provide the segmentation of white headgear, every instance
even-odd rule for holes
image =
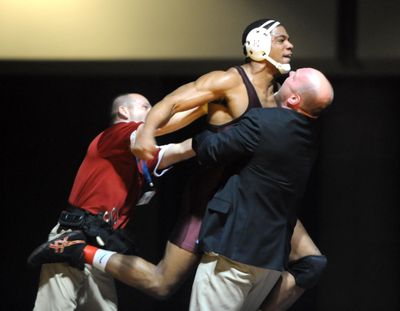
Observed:
[[[279,63],[271,58],[269,55],[270,53],[272,42],[271,32],[278,26],[280,25],[280,22],[273,20],[269,20],[260,26],[253,29],[247,34],[246,39],[244,44],[246,51],[246,56],[256,61],[266,60],[277,68],[281,74],[285,74],[289,72],[291,68],[289,64],[285,64]]]

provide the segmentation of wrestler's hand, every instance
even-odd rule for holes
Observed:
[[[137,130],[136,137],[132,147],[132,141],[131,144],[131,150],[134,155],[138,158],[144,160],[151,160],[154,158],[153,153],[154,155],[157,150],[156,146],[156,142],[153,136],[148,134],[143,131],[143,126],[139,126]]]

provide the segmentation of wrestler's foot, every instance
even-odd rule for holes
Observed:
[[[29,257],[27,261],[30,266],[36,267],[46,263],[50,263],[65,262],[78,269],[83,270],[85,261],[84,258],[83,250],[87,243],[85,235],[80,231],[71,231],[62,234],[55,239],[45,242],[34,250]]]

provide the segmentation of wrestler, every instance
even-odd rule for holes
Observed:
[[[145,159],[151,159],[155,144],[153,131],[172,116],[182,111],[208,103],[208,120],[210,132],[221,131],[225,127],[235,123],[250,109],[257,107],[276,107],[274,93],[277,89],[276,77],[289,72],[293,48],[286,30],[277,20],[262,19],[248,25],[242,35],[243,50],[246,57],[246,64],[223,71],[213,71],[202,76],[195,81],[180,87],[166,97],[152,108],[146,119],[146,123],[136,142],[133,150],[136,156]],[[235,168],[223,170],[212,167],[207,170],[201,169],[199,174],[194,176],[188,187],[194,190],[185,193],[183,209],[186,213],[182,216],[167,245],[164,257],[156,266],[139,258],[121,261],[129,274],[122,276],[110,266],[110,271],[114,277],[122,277],[124,281],[135,287],[157,296],[169,294],[180,284],[198,261],[199,256],[196,250],[196,242],[205,206],[219,185]],[[307,290],[316,284],[326,266],[327,261],[309,236],[302,223],[298,220],[295,227],[291,243],[290,260],[287,269],[265,302],[263,310],[287,309]]]

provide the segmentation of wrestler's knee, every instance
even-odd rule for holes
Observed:
[[[159,300],[163,300],[167,299],[176,292],[179,287],[186,279],[187,275],[175,273],[175,270],[171,271],[171,269],[166,268],[161,265],[161,267],[159,266],[153,279],[151,292],[153,297]]]
[[[293,275],[296,285],[304,289],[309,289],[315,286],[321,277],[327,265],[327,260],[326,256],[322,255],[312,255],[308,256],[305,256],[297,260],[289,262],[287,269],[289,273]]]

